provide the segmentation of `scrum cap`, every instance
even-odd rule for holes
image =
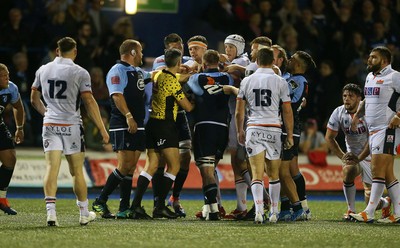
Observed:
[[[235,46],[237,50],[237,52],[236,56],[239,56],[243,54],[244,52],[245,45],[245,41],[243,37],[237,34],[234,34],[227,36],[224,42],[224,44],[231,44]]]

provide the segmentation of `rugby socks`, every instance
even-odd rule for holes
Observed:
[[[217,192],[216,199],[219,206],[222,206],[222,197],[219,185],[219,181],[218,174],[216,170],[214,170],[215,181],[217,186]]]
[[[251,186],[252,196],[253,194],[253,200],[255,205],[255,209],[256,213],[264,214],[264,208],[263,193],[263,189],[264,187],[261,180],[253,180]]]
[[[365,210],[365,211],[369,217],[373,217],[378,204],[379,204],[380,200],[381,197],[384,191],[385,185],[385,179],[381,178],[373,178],[373,180],[371,188],[371,194],[369,202]]]
[[[98,198],[100,202],[107,202],[109,196],[117,187],[123,179],[125,177],[119,172],[120,171],[116,168],[109,176],[105,185],[100,194],[99,198]]]
[[[179,198],[181,192],[184,184],[188,175],[189,170],[184,169],[180,169],[177,175],[176,176],[175,183],[174,181],[173,194],[172,192],[173,197],[178,198]]]
[[[162,180],[162,184],[159,193],[158,198],[157,207],[161,209],[165,207],[165,200],[176,178],[176,176],[170,173],[166,172],[165,172],[163,177]]]
[[[7,168],[3,165],[1,165],[0,168],[0,190],[7,190],[7,186],[8,187],[11,180],[14,169],[11,169]]]
[[[262,181],[263,189],[263,193],[264,203],[268,202],[268,199],[270,199],[270,196],[267,190],[264,185],[264,181]]]
[[[280,200],[281,200],[281,212],[284,211],[290,211],[291,206],[289,198],[286,196],[282,196]]]
[[[270,180],[269,182],[269,186],[271,202],[271,213],[279,213],[278,207],[279,203],[281,186],[280,181],[279,179],[274,181]]]
[[[251,177],[249,171],[246,169],[241,172],[241,176],[248,186],[249,189],[251,186]]]
[[[301,204],[304,210],[308,210],[308,206],[305,189],[305,181],[303,176],[300,172],[295,176],[293,178],[294,182],[295,182],[298,195],[301,202]]]
[[[393,204],[393,207],[394,213],[396,216],[400,216],[400,185],[398,180],[397,179],[387,185],[387,189],[390,197]]]
[[[302,206],[300,201],[296,201],[298,202],[292,203],[292,207],[294,213],[295,212],[302,209]]]
[[[88,200],[84,201],[80,201],[78,200],[76,201],[78,208],[79,206],[80,211],[80,215],[83,216],[89,216],[88,205]]]
[[[144,194],[147,189],[149,184],[152,179],[152,176],[146,172],[144,171],[142,171],[139,176],[138,178],[137,185],[134,198],[132,202],[131,209],[133,209],[136,207],[140,207],[141,205],[142,199]]]
[[[128,175],[124,177],[122,181],[120,183],[120,198],[119,211],[121,212],[126,210],[129,209],[130,203],[130,197],[132,189],[133,174],[128,174]]]
[[[237,200],[237,205],[236,209],[240,211],[243,211],[247,209],[246,202],[248,185],[244,179],[240,179],[235,181],[235,185]]]
[[[56,214],[56,197],[50,196],[45,196],[45,201],[46,205],[47,215],[51,215],[55,216]]]
[[[356,188],[354,182],[349,183],[343,182],[343,190],[346,201],[348,205],[348,210],[349,210],[355,213],[356,212],[355,207]]]
[[[155,207],[157,206],[158,196],[161,189],[161,186],[164,173],[164,167],[158,167],[157,170],[153,176],[151,182],[152,180],[153,198],[153,206]]]
[[[210,184],[203,187],[203,191],[205,198],[205,204],[212,204],[217,203],[217,188],[218,188],[217,184]]]

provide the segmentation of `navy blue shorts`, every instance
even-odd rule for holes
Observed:
[[[191,140],[191,134],[189,124],[186,116],[186,112],[184,111],[179,111],[177,115],[176,122],[177,130],[178,128],[179,141]]]
[[[112,145],[114,151],[124,150],[135,151],[145,151],[146,145],[145,141],[146,143],[145,131],[143,130],[137,130],[137,132],[133,134],[130,133],[126,130],[118,130],[116,131],[110,131],[110,142]]]
[[[6,123],[1,123],[0,126],[0,141],[1,139],[0,146],[0,150],[2,150],[15,149],[15,145],[13,137],[11,133],[5,124]]]
[[[293,146],[289,149],[287,150],[282,147],[282,161],[288,161],[292,160],[293,157],[298,156],[299,145],[300,137],[298,136],[293,136],[293,140],[294,142]],[[282,134],[281,136],[282,144],[283,145],[286,139],[286,134]]]
[[[221,159],[226,148],[228,143],[229,128],[226,126],[211,124],[200,124],[195,127],[194,135],[192,143],[193,143],[193,147],[195,160],[202,157],[211,156],[215,156],[216,159]]]

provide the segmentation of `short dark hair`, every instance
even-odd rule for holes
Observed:
[[[359,85],[351,83],[346,84],[343,88],[342,93],[345,91],[348,91],[353,93],[358,96],[362,97],[363,93],[362,89]]]
[[[378,52],[382,57],[386,59],[389,64],[391,63],[392,58],[392,54],[390,50],[389,49],[389,48],[383,46],[379,46],[374,48],[370,51],[373,52]]]
[[[181,37],[177,34],[176,33],[172,33],[168,35],[164,38],[164,44],[165,48],[168,48],[170,43],[174,43],[179,42],[183,43],[183,41]]]
[[[57,41],[57,46],[60,52],[63,53],[69,52],[74,49],[75,49],[77,45],[75,40],[73,38],[69,37],[64,37]]]
[[[269,38],[265,36],[259,36],[261,37],[257,37],[251,41],[250,45],[257,44],[259,44],[270,47],[272,46],[272,40]]]
[[[199,41],[205,43],[208,47],[208,43],[207,40],[204,36],[198,35],[192,37],[186,42],[189,43],[193,41]]]
[[[219,53],[217,51],[210,49],[208,51],[207,49],[203,56],[203,62],[207,65],[218,65],[219,61]]]
[[[166,49],[165,52],[164,56],[165,58],[165,63],[168,68],[173,67],[177,65],[181,59],[182,54],[180,50],[173,48],[169,49]]]
[[[273,54],[273,49],[268,47],[264,48],[263,48],[259,50],[258,49],[257,56],[257,61],[258,65],[263,66],[268,65],[272,65],[274,59]]]
[[[304,51],[298,51],[294,54],[297,54],[301,61],[304,67],[304,70],[307,71],[310,67],[315,68],[316,68],[316,65],[314,61],[311,56],[311,55]]]
[[[120,45],[119,50],[120,55],[127,54],[132,54],[132,50],[135,50],[135,52],[139,52],[137,50],[140,44],[138,41],[131,39],[127,39]]]

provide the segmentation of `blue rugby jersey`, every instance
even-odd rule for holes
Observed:
[[[110,131],[118,129],[127,129],[126,117],[118,110],[112,98],[112,94],[117,93],[123,94],[129,110],[132,114],[137,124],[138,128],[144,129],[145,107],[145,100],[144,95],[145,83],[151,79],[151,74],[138,67],[134,67],[123,61],[118,61],[110,70],[107,75],[106,80],[107,85],[111,99]]]
[[[301,123],[299,113],[297,110],[301,104],[302,102],[303,97],[307,98],[308,90],[308,83],[304,75],[300,74],[294,74],[286,78],[286,80],[288,84],[290,97],[291,97],[291,104],[293,113],[294,121],[294,128],[293,132],[295,136],[299,136],[301,133]],[[285,125],[282,125],[283,129],[284,134],[285,133],[284,126]]]
[[[227,73],[218,71],[218,69],[209,69],[204,72],[195,74],[190,77],[187,83],[187,85],[194,94],[195,96],[195,108],[193,112],[192,111],[195,124],[206,123],[217,124],[227,126],[229,115],[229,106],[228,108],[229,95],[225,95],[222,88],[223,85],[233,85],[233,78]]]
[[[9,80],[8,88],[4,89],[0,89],[0,124],[4,122],[3,118],[3,114],[6,108],[9,103],[13,104],[17,102],[19,98],[19,95],[18,88],[15,84],[10,81]]]

